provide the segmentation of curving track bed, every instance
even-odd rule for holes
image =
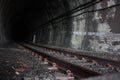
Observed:
[[[44,46],[29,44],[25,44],[21,43],[20,45],[22,46],[33,53],[34,56],[36,56],[36,58],[40,58],[45,61],[51,64],[56,66],[58,68],[64,71],[66,71],[69,76],[73,76],[77,78],[85,78],[95,76],[101,75],[105,74],[110,73],[120,72],[120,62],[118,61],[111,60],[97,57],[85,55],[83,54],[76,53],[69,51],[62,50],[48,47]]]

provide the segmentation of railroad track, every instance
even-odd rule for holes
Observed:
[[[95,76],[102,75],[108,73],[120,72],[120,62],[106,59],[90,56],[85,55],[76,53],[68,52],[70,51],[65,51],[61,50],[48,47],[37,45],[25,44],[21,43],[20,45],[21,45],[27,49],[33,52],[33,56],[34,54],[37,58],[41,58],[45,61],[49,62],[51,64],[56,64],[58,68],[67,72],[69,76],[73,76],[77,78],[85,78]]]

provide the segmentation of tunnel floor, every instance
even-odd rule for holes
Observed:
[[[62,79],[61,78],[61,77],[67,78],[68,76],[65,74],[66,73],[58,69],[53,69],[53,66],[49,64],[47,64],[42,60],[36,57],[35,56],[32,51],[27,50],[19,45],[15,44],[11,44],[13,45],[9,45],[0,47],[0,80],[64,80]],[[51,75],[51,71],[50,73],[48,72],[52,69],[54,71]],[[55,78],[59,78],[61,79],[57,79]],[[109,57],[108,54],[107,57]],[[70,78],[69,80],[71,80]],[[102,80],[104,80],[103,78]],[[65,79],[66,80],[68,79]]]
[[[8,46],[0,47],[0,65],[1,63],[0,68],[0,80],[14,80],[15,78],[16,77],[17,77],[15,73],[15,66],[16,68],[20,65],[17,63],[17,60],[21,58],[21,55],[19,55],[23,52],[16,46],[14,45],[10,45]]]
[[[48,70],[52,68],[53,67],[49,64],[47,64],[37,58],[36,58],[32,55],[28,53],[31,53],[23,49],[16,45],[12,45],[10,46],[0,47],[0,80],[48,80],[48,79],[53,80],[57,80],[53,78],[58,77],[56,78],[63,76],[61,77],[66,77],[66,74],[65,74],[59,70],[55,71],[55,76],[53,73],[51,76],[51,73],[46,73],[50,71]],[[45,77],[46,77],[46,79],[42,79]],[[46,76],[47,74],[47,78]],[[39,75],[39,79],[38,78]]]

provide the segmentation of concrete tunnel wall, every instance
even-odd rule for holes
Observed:
[[[70,18],[70,19],[64,19],[62,21],[55,23],[58,20],[52,22],[53,22],[46,25],[45,26],[36,31],[36,33],[34,34],[34,38],[36,36],[36,43],[40,44],[55,45],[54,46],[67,47],[67,48],[74,48],[74,49],[83,49],[83,50],[90,50],[93,51],[104,51],[104,52],[110,52],[116,50],[116,51],[120,49],[119,47],[120,46],[119,40],[120,41],[120,34],[119,34],[120,30],[119,30],[119,24],[120,24],[119,22],[120,15],[119,15],[120,10],[118,5],[117,7],[111,7],[112,6],[117,4],[120,3],[120,1],[117,0],[105,0],[98,3],[97,4],[93,5],[91,7],[89,7],[83,10],[79,11],[71,15],[68,16],[73,16],[85,12],[87,13],[82,14],[76,17],[73,18]],[[90,1],[90,0],[69,0],[69,1],[67,1],[68,4],[67,5],[69,5],[69,8],[70,10],[75,8],[81,4],[84,4]],[[62,10],[59,10],[59,6],[58,9],[57,9],[58,11],[55,11],[58,12],[57,14],[53,12],[52,15],[58,15],[59,14],[59,11],[62,11]],[[94,11],[94,10],[103,9],[103,10],[100,11]],[[118,44],[116,45],[113,44],[114,42],[118,42]],[[108,9],[103,9],[103,8],[111,7],[111,8],[108,8]],[[86,12],[86,11],[93,11],[93,12]]]
[[[41,44],[57,46],[69,48],[79,49],[93,51],[105,51],[103,52],[119,51],[120,41],[120,36],[119,23],[120,13],[119,6],[120,2],[119,0],[51,0],[53,1],[47,0],[33,0],[35,1],[29,0],[4,0],[0,0],[0,4],[2,4],[0,10],[0,44],[8,43],[9,42],[14,41],[18,41],[34,43]],[[41,25],[53,19],[62,14],[67,13],[65,12],[69,12],[64,16],[67,16],[56,20],[54,20],[44,25]],[[82,9],[80,8],[83,8],[78,6],[82,5],[90,2],[92,1],[92,3],[97,2],[86,8]],[[72,13],[67,11],[69,11],[76,8],[79,7],[76,11]]]
[[[10,42],[10,33],[9,33],[9,27],[10,27],[9,20],[11,18],[12,15],[11,14],[12,13],[12,10],[10,8],[12,7],[9,7],[11,5],[9,4],[9,0],[0,0],[0,45],[3,45],[6,44]],[[10,10],[11,10],[11,13],[10,13]],[[8,26],[9,25],[9,27]],[[9,18],[9,19],[8,19]]]
[[[5,35],[5,31],[3,27],[4,26],[4,22],[2,20],[2,16],[3,10],[2,12],[1,8],[0,9],[0,44],[2,44],[6,43],[6,39],[7,40]],[[0,7],[1,7],[2,7],[1,4],[0,2]]]

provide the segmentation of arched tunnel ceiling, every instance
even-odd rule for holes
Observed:
[[[44,23],[48,20],[52,18],[57,16],[58,15],[63,13],[66,9],[63,3],[66,1],[62,0],[0,0],[1,5],[1,9],[2,8],[4,9],[2,13],[2,22],[3,20],[5,24],[8,24],[5,26],[9,26],[7,28],[10,34],[11,38],[12,38],[16,39],[21,40],[27,37],[36,26],[40,26],[39,25]],[[56,15],[52,14],[55,13]],[[65,4],[67,5],[66,2]]]
[[[7,28],[9,32],[10,35],[7,36],[13,38],[16,40],[24,40],[24,38],[25,38],[32,32],[34,28],[46,22],[51,19],[56,17],[61,14],[62,14],[70,8],[69,3],[71,1],[67,0],[28,0],[30,1],[26,0],[0,0],[1,2],[1,8],[3,8],[2,17],[3,17],[2,19],[8,28]],[[84,2],[86,2],[91,0],[87,0]],[[79,3],[79,0],[75,0],[78,1]]]
[[[8,33],[5,33],[7,37],[7,38],[11,39],[10,38],[14,40],[23,41],[29,37],[29,35],[33,32],[35,31],[33,30],[38,28],[36,27],[45,27],[40,25],[45,23],[50,20],[55,18],[60,15],[66,13],[68,10],[68,12],[73,9],[88,2],[101,1],[105,1],[103,0],[0,0],[0,11],[1,19],[0,17],[1,22],[4,27],[3,29]],[[112,28],[114,32],[119,33],[119,31],[116,26],[115,28]],[[91,7],[87,10],[90,10],[95,8],[95,6]],[[117,26],[120,24],[118,23],[116,24],[110,24],[113,25]],[[106,0],[109,1],[118,1],[116,0]],[[70,23],[72,23],[69,20],[67,21]],[[72,16],[70,15],[66,14],[69,16]],[[115,21],[117,20],[115,17]],[[104,2],[103,5],[105,5]],[[119,12],[116,13],[119,14]],[[68,27],[67,29],[69,30]],[[92,14],[91,16],[93,16]],[[110,20],[109,21],[110,23]]]

